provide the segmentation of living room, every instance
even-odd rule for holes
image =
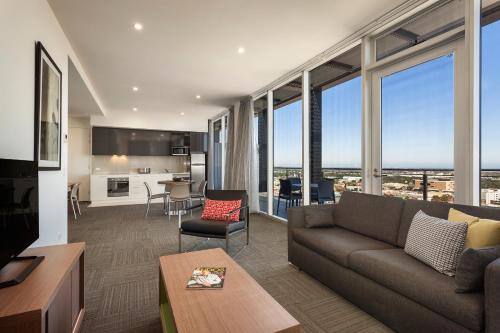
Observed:
[[[0,7],[2,34],[0,124],[0,332],[500,332],[500,155],[498,151],[500,64],[500,2],[496,0],[264,1],[153,1],[2,0]]]

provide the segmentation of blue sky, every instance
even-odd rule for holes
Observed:
[[[356,78],[323,91],[322,98],[323,110],[328,111],[322,113],[322,166],[326,168],[331,167],[361,168],[361,131],[362,121],[361,112],[362,108],[361,101],[361,77]]]
[[[453,168],[454,87],[454,55],[438,58],[394,74],[382,78],[382,168]]]
[[[297,101],[278,109],[274,110],[274,167],[302,167],[302,101]]]
[[[499,143],[500,121],[500,21],[484,26],[482,30],[482,49],[483,47],[481,66],[482,66],[481,81],[481,120],[482,136],[481,140],[482,150],[481,154],[482,160],[482,168],[491,169],[500,169],[500,150]]]
[[[453,168],[454,78],[453,67],[454,55],[444,56],[383,78],[382,83],[382,162],[384,168]],[[323,91],[323,102],[323,167],[361,167],[361,79],[357,78]],[[482,41],[482,97],[481,101],[482,133],[482,167],[500,169],[500,150],[499,146],[500,112],[500,20],[483,28]],[[275,121],[274,125],[275,137],[274,149],[275,153],[275,167],[300,167],[302,163],[301,148],[302,143],[301,136],[302,119],[301,114],[301,100],[274,111]]]

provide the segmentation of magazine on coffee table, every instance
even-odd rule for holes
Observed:
[[[226,273],[226,267],[196,267],[193,272],[187,284],[186,289],[221,289],[223,286]]]

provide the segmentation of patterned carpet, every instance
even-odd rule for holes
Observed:
[[[97,332],[101,333],[128,332],[161,332],[158,305],[158,257],[177,252],[177,221],[174,217],[170,222],[160,211],[160,205],[155,205],[148,219],[144,218],[144,206],[127,206],[92,208],[84,208],[77,222],[70,218],[69,225],[69,242],[85,241],[87,245],[85,257],[85,291],[86,311],[82,329],[83,333]],[[261,215],[251,215],[250,245],[242,250],[245,234],[235,237],[230,244],[230,254],[244,268],[281,304],[303,325],[303,332],[391,332],[386,327],[304,273],[292,268],[287,262],[287,242],[286,225]],[[205,240],[183,235],[183,249],[200,249],[225,246],[222,240]]]

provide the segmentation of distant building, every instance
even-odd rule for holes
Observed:
[[[483,189],[481,192],[481,198],[484,203],[484,204],[493,206],[500,206],[500,190],[496,189]]]
[[[436,191],[453,192],[454,190],[454,181],[452,180],[428,180],[428,191]],[[414,188],[415,190],[419,190],[423,189],[423,180],[419,179],[416,179]]]

